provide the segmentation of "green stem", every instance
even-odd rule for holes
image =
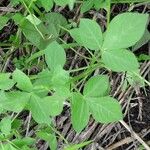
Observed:
[[[71,81],[72,82],[78,81],[79,80],[85,77],[86,76],[87,76],[93,72],[95,70],[103,64],[97,64],[99,63],[95,64],[92,63],[85,72],[84,72],[79,75],[74,77]]]
[[[62,138],[64,142],[68,145],[70,144],[68,142],[61,133],[58,132],[60,131],[58,131],[54,128],[51,126],[50,127],[56,134],[60,136],[61,140]]]
[[[111,5],[111,1],[109,0],[108,4],[109,2],[107,9],[107,29],[110,22],[110,17]]]
[[[150,86],[150,82],[145,79],[141,76],[135,72],[133,72],[134,74],[142,80],[144,80],[145,83],[149,86]]]
[[[22,2],[29,13],[31,15],[33,22],[34,27],[44,40],[46,40],[42,33],[38,28],[35,23],[35,20],[30,10],[24,1],[25,0],[22,0]],[[32,1],[33,1],[34,0],[32,0]]]

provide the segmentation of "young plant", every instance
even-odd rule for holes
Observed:
[[[110,90],[111,88],[108,75],[98,75],[92,76],[93,71],[100,68],[104,68],[110,71],[119,72],[127,72],[132,76],[139,76],[139,64],[137,58],[129,48],[137,43],[142,37],[145,32],[148,21],[148,14],[130,13],[129,12],[120,14],[113,18],[109,24],[107,30],[103,33],[101,28],[98,23],[94,20],[84,18],[80,19],[79,27],[68,30],[66,28],[67,22],[63,16],[57,13],[47,13],[44,17],[38,18],[32,14],[32,9],[27,8],[30,14],[26,17],[19,14],[16,14],[12,17],[19,27],[26,38],[41,51],[29,60],[31,60],[44,54],[47,67],[33,78],[27,75],[19,69],[15,69],[14,73],[0,73],[0,111],[4,116],[8,111],[17,114],[14,118],[6,117],[1,120],[0,125],[0,129],[2,136],[0,136],[1,141],[5,141],[14,135],[11,130],[15,121],[17,116],[21,112],[25,110],[30,112],[35,122],[36,122],[41,126],[47,127],[49,132],[42,130],[37,133],[37,137],[47,141],[52,150],[57,149],[57,140],[54,132],[61,136],[53,127],[53,123],[52,121],[53,117],[60,115],[63,109],[64,104],[66,100],[71,104],[69,104],[71,111],[71,122],[75,131],[80,133],[87,125],[91,115],[98,123],[109,123],[118,121],[123,119],[121,107],[117,99],[110,96]],[[58,39],[58,36],[63,34],[61,28],[66,29],[69,33],[76,42],[75,45],[83,47],[88,50],[92,57],[89,66],[87,66],[85,71],[77,76],[72,76],[69,74],[75,70],[65,70],[64,66],[67,60],[65,51],[62,45]],[[3,149],[18,149],[18,147],[24,149],[30,149],[28,146],[35,142],[33,139],[24,139],[19,137],[20,141],[14,140],[10,143],[6,144],[0,144]],[[43,6],[47,12],[53,7],[53,1],[48,1],[38,0],[36,3]],[[68,4],[72,8],[75,1],[54,0],[55,3],[62,6]],[[76,82],[83,79],[87,79],[82,92],[75,87]],[[91,141],[71,146],[68,146],[64,149],[68,150],[80,148],[92,142]],[[8,18],[2,18],[1,29],[6,23]],[[18,3],[22,1],[26,8],[27,0],[23,1],[19,0]],[[34,11],[36,6],[32,5]],[[23,141],[24,145],[19,143]],[[96,3],[98,1],[92,1]],[[83,68],[79,68],[78,71]]]

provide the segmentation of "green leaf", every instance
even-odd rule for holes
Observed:
[[[0,16],[0,30],[5,26],[8,21],[8,18],[5,16]]]
[[[92,0],[86,0],[88,1],[83,1],[83,3],[81,7],[81,13],[84,13],[90,10],[92,7],[94,3],[94,1]]]
[[[53,6],[53,0],[38,0],[41,4],[42,7],[45,8],[45,9],[47,12],[51,10]]]
[[[34,90],[33,88],[34,93],[41,97],[42,96],[43,98],[43,96],[45,97],[48,93],[51,88],[52,88],[52,84],[51,80],[52,76],[52,72],[51,72],[47,69],[45,70],[44,70],[38,74],[36,79],[34,83],[33,82]]]
[[[91,143],[93,142],[91,141],[87,141],[79,144],[75,144],[67,147],[63,150],[77,150],[81,148],[90,144]]]
[[[20,70],[18,69],[16,69],[13,73],[13,78],[17,83],[16,87],[17,87],[22,90],[24,91],[31,92],[33,88],[33,86],[28,76]]]
[[[45,50],[45,56],[46,62],[49,68],[53,70],[58,66],[59,66],[63,67],[66,61],[66,55],[64,49],[55,41],[50,44],[48,46]]]
[[[2,146],[0,145],[1,150],[17,150],[15,147],[10,144],[5,144]]]
[[[45,49],[49,43],[53,41],[53,39],[52,38],[48,38],[50,36],[47,29],[46,28],[42,23],[38,25],[37,26],[38,30],[41,32],[45,39],[43,39],[43,38],[39,32],[37,31],[32,23],[26,19],[25,19],[23,23],[24,24],[20,24],[20,28],[22,29],[23,33],[28,40],[35,46],[41,50]],[[47,37],[46,36],[47,34]]]
[[[34,120],[38,123],[42,124],[42,123],[50,125],[48,124],[50,124],[49,109],[51,108],[47,103],[47,101],[45,102],[46,101],[37,96],[33,94],[31,97],[30,101],[29,102],[29,108],[32,113],[32,116]]]
[[[110,49],[118,49],[127,48],[134,45],[136,42],[140,40],[143,35],[145,31],[146,26],[148,19],[148,13],[147,15],[143,14],[133,13],[124,13],[115,17],[110,23],[106,32],[106,33],[103,45],[103,50]]]
[[[109,123],[121,120],[122,118],[122,114],[120,104],[119,105],[118,101],[111,97],[107,96],[106,97],[94,98],[88,98],[86,99],[88,104],[90,108],[90,110],[94,118],[97,122],[104,123]]]
[[[110,87],[109,83],[109,79],[108,76],[102,75],[96,75],[98,76],[94,76],[89,79],[85,85],[84,88],[83,92],[84,96],[89,97],[99,97],[107,95],[109,91]]]
[[[11,0],[10,3],[11,6],[13,7],[18,5],[21,1],[22,0]]]
[[[150,55],[140,54],[139,59],[138,57],[138,61],[143,61],[144,60],[149,61],[150,59]]]
[[[42,139],[46,141],[47,143],[48,141],[49,146],[51,149],[52,150],[57,150],[57,140],[55,135],[47,133],[48,132],[46,132],[41,131],[37,133],[37,136]]]
[[[52,116],[56,116],[60,114],[62,112],[63,108],[63,103],[65,100],[63,97],[59,96],[56,94],[52,95],[54,96],[48,96],[43,99],[43,104],[44,102],[46,106],[47,104],[49,109],[48,110],[48,114]]]
[[[104,8],[106,11],[107,9],[108,8],[110,4],[110,0],[94,0],[94,8],[97,10],[101,9],[99,8]]]
[[[70,0],[55,0],[53,1],[57,4],[55,5],[64,6],[68,4]]]
[[[68,4],[71,11],[73,8],[76,0],[69,0]]]
[[[57,67],[53,70],[52,75],[51,81],[54,88],[54,89],[57,88],[61,87],[62,86],[66,86],[64,87],[68,86],[69,89],[69,85],[70,86],[68,82],[69,82],[70,77],[69,76],[69,72],[68,72],[61,68],[63,67],[59,66]]]
[[[15,82],[11,79],[10,78],[11,74],[9,73],[0,73],[0,89],[3,90],[8,90],[12,88],[14,86]]]
[[[23,92],[15,91],[17,92],[9,92],[5,93],[7,92],[3,93],[5,92],[0,92],[0,97],[1,97],[0,101],[0,105],[3,109],[15,112],[17,113],[22,111],[28,102],[30,98],[30,94]]]
[[[89,119],[89,107],[86,103],[86,102],[83,98],[83,96],[77,93],[73,93],[72,99],[71,102],[71,121],[76,132],[80,132],[85,128],[88,123]]]
[[[76,41],[80,44],[87,48],[91,49],[92,50],[99,50],[101,48],[103,39],[102,34],[101,28],[100,27],[94,20],[86,19],[81,19],[80,23],[79,28],[74,29],[70,30],[70,33],[71,35],[74,39]]]
[[[55,3],[57,3],[55,4],[63,7],[66,6],[68,3],[70,10],[72,10],[75,2],[75,0],[54,0]]]
[[[46,25],[45,25],[47,29],[49,35],[56,39],[60,34],[61,32],[61,26],[65,28],[67,24],[67,22],[66,18],[62,15],[58,13],[52,12],[51,13],[47,13],[43,18],[41,18],[42,21],[46,23]]]
[[[2,119],[0,123],[0,128],[2,133],[6,136],[10,134],[11,130],[11,121],[10,117],[6,117]]]
[[[118,49],[116,50],[111,50],[103,51],[102,54],[102,61],[105,65],[108,68],[114,71],[118,72],[125,71],[129,71],[138,70],[139,65],[137,60],[134,54],[131,52],[125,49]]]
[[[33,24],[35,25],[39,25],[42,21],[39,19],[34,15],[29,15],[25,18],[27,19]]]
[[[18,119],[14,119],[12,123],[12,130],[18,130],[22,127],[23,121],[24,120]]]
[[[132,51],[135,51],[144,45],[149,41],[150,41],[150,32],[146,29],[144,34],[142,38],[132,47]]]
[[[24,147],[22,146],[28,145],[29,146],[35,143],[37,141],[35,139],[28,137],[24,137],[26,138],[17,139],[13,140],[12,143],[19,147]]]

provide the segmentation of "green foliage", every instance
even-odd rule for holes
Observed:
[[[96,98],[87,98],[88,103],[92,114],[95,120],[102,123],[108,123],[117,121],[122,120],[122,115],[121,108],[119,104],[115,99],[108,96],[104,97]]]
[[[100,25],[95,19],[81,18],[78,24],[72,21],[76,20],[66,19],[61,13],[51,12],[55,9],[59,9],[60,5],[62,10],[67,4],[71,10],[75,6],[76,0],[35,0],[31,1],[25,0],[12,0],[10,4],[12,7],[20,4],[25,8],[19,13],[13,13],[6,16],[0,16],[0,30],[5,26],[9,18],[13,20],[18,28],[16,33],[9,40],[11,46],[9,50],[9,43],[1,43],[8,45],[4,52],[7,56],[2,59],[6,65],[3,64],[0,75],[0,112],[1,116],[0,127],[0,141],[1,139],[0,149],[9,150],[16,150],[20,149],[25,150],[30,150],[35,149],[36,142],[39,138],[47,142],[51,150],[58,150],[57,140],[59,136],[67,143],[65,139],[54,127],[54,118],[62,113],[65,104],[70,108],[71,114],[71,122],[75,131],[79,133],[87,126],[90,116],[94,118],[97,122],[105,124],[122,120],[123,118],[121,107],[117,99],[111,97],[110,92],[111,87],[108,74],[108,71],[121,72],[126,72],[125,82],[133,86],[145,87],[145,83],[150,83],[141,77],[139,71],[139,61],[150,60],[148,55],[141,54],[138,60],[133,52],[148,42],[150,38],[149,32],[146,28],[148,20],[148,15],[128,12],[117,15],[109,22],[111,2],[116,4],[117,0],[90,0],[81,1],[82,5],[80,11],[84,13],[93,8],[97,11],[104,8],[107,12],[107,27],[105,32],[105,27],[101,29]],[[68,67],[68,64],[72,64],[72,60],[67,58],[68,50],[72,50],[77,54],[85,59],[87,66],[85,66],[73,69]],[[73,150],[80,149],[93,141],[88,141],[77,144],[69,144],[65,145],[64,150]],[[31,139],[28,135],[24,138],[24,133],[28,134],[30,127],[35,127],[36,132]],[[80,47],[89,52],[84,55],[72,47]],[[25,113],[29,115],[27,119],[29,122],[23,124],[24,116],[22,120],[21,115]],[[8,73],[7,69],[7,63],[5,61],[10,61],[10,69],[12,72]],[[18,54],[14,50],[18,50],[19,55],[12,60],[10,56]],[[19,66],[13,71],[11,63],[16,62],[14,66]],[[28,126],[26,131],[20,129],[27,125]],[[38,70],[38,74],[34,71],[34,67]],[[98,70],[100,74],[94,75]],[[78,88],[80,84],[84,87]],[[69,35],[73,38],[68,39]],[[132,52],[129,48],[132,47]],[[120,2],[123,0],[118,0]]]
[[[66,61],[66,55],[64,49],[55,41],[50,44],[48,46],[45,50],[45,57],[48,67],[53,70],[59,66],[63,67]]]
[[[92,141],[88,141],[78,144],[72,145],[65,148],[64,150],[75,150],[83,147],[90,144]]]
[[[96,75],[98,76],[91,77],[87,82],[85,85],[83,93],[86,97],[99,97],[107,95],[109,92],[109,87],[110,89],[109,85],[109,81],[108,77],[103,75],[104,76],[100,75]]]
[[[110,0],[85,0],[85,2],[84,0],[81,8],[81,12],[84,13],[88,11],[92,8],[96,8],[94,9],[98,10],[101,8],[105,8],[103,9],[107,10],[110,4]]]
[[[44,14],[46,15],[42,18],[41,19],[42,21],[46,23],[46,25],[45,25],[47,29],[48,33],[51,37],[56,38],[60,35],[58,34],[61,34],[61,27],[64,27],[64,29],[67,25],[68,24],[66,19],[65,17],[58,13],[51,12],[51,13]]]
[[[85,128],[89,120],[89,107],[83,97],[83,96],[77,93],[73,93],[73,94],[71,102],[71,119],[73,126],[73,128],[76,130],[74,131],[81,132],[83,128]]]
[[[41,124],[44,123],[49,125],[50,123],[49,113],[50,105],[48,105],[47,101],[46,101],[42,99],[36,95],[32,95],[30,100],[29,103],[29,109],[31,110],[32,114],[32,116],[36,122],[41,123]]]
[[[0,73],[0,89],[3,90],[7,90],[12,88],[15,83],[12,79],[10,79],[11,74],[9,73]]]
[[[83,46],[92,50],[99,50],[101,48],[103,39],[102,34],[101,28],[100,27],[95,21],[88,19],[81,19],[80,23],[79,28],[70,30],[70,33],[71,35],[77,42]]]
[[[135,51],[137,50],[144,45],[150,40],[150,34],[148,30],[146,29],[144,34],[140,40],[132,47],[132,50]]]
[[[52,95],[54,96],[48,96],[43,99],[43,105],[45,102],[45,106],[48,107],[48,111],[49,115],[53,116],[57,116],[58,115],[62,112],[63,108],[63,102],[66,100],[64,98],[56,94]]]
[[[140,40],[144,33],[148,18],[148,15],[135,13],[124,13],[115,17],[110,23],[106,32],[106,33],[103,45],[103,49],[106,50],[113,49],[118,49],[127,48],[134,45],[136,42]]]
[[[5,26],[8,21],[8,18],[4,16],[0,16],[0,30]]]
[[[137,60],[134,54],[131,52],[125,49],[115,49],[117,50],[113,50],[103,51],[102,54],[102,60],[106,66],[107,67],[112,70],[115,71],[119,72],[124,71],[131,71],[138,70],[139,65]]]
[[[20,89],[24,91],[31,92],[33,88],[32,84],[28,76],[21,71],[17,69],[16,69],[13,74],[13,78],[17,84],[16,86]]]
[[[109,84],[108,77],[103,75],[97,75],[99,76],[95,76],[89,79],[85,85],[83,91],[83,95],[77,94],[79,93],[74,93],[72,99],[71,103],[72,115],[72,122],[73,126],[76,131],[77,132],[81,132],[87,124],[88,122],[89,116],[89,112],[91,113],[96,121],[103,123],[108,123],[117,121],[122,119],[122,114],[120,105],[117,101],[117,100],[111,97],[107,96],[108,94],[109,89],[110,85]]]
[[[1,107],[6,110],[12,111],[17,113],[22,111],[23,110],[25,106],[28,102],[30,98],[30,94],[28,93],[17,91],[14,92],[14,91],[7,93],[9,92],[5,92],[5,93],[1,91],[0,96],[3,98],[0,100],[1,104]]]
[[[53,6],[53,1],[51,0],[38,0],[40,3],[40,7],[41,5],[44,9],[45,7],[45,9],[47,12],[51,10]]]
[[[23,147],[28,145],[29,146],[35,143],[35,139],[29,137],[25,137],[25,138],[16,139],[12,141],[14,145],[15,144],[18,148],[19,147],[23,148]]]
[[[6,136],[10,134],[11,130],[11,119],[8,117],[6,117],[2,119],[0,123],[0,127],[2,134],[4,134]]]
[[[44,140],[48,142],[49,146],[51,149],[52,150],[56,150],[57,148],[57,140],[55,135],[45,132],[47,131],[43,132],[45,131],[41,131],[37,133],[38,137],[39,137]]]
[[[49,35],[50,36],[48,33],[48,32],[45,26],[42,24],[37,25],[37,27],[40,32],[38,32],[36,28],[34,26],[29,20],[25,19],[23,22],[23,24],[21,24],[20,28],[22,29],[23,33],[28,40],[34,45],[38,47],[40,49],[45,49],[48,44],[52,41],[52,39],[45,36],[45,35]]]

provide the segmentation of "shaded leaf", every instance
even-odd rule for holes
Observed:
[[[45,9],[47,12],[51,10],[53,6],[53,0],[37,0],[40,1],[42,7],[45,8]]]
[[[147,43],[150,39],[150,34],[148,30],[146,29],[144,34],[140,40],[132,47],[132,51],[135,51]]]
[[[20,25],[22,26],[20,26],[23,32],[23,33],[28,40],[35,46],[39,48],[40,50],[44,50],[48,45],[48,44],[52,42],[54,40],[51,38],[47,38],[51,35],[48,35],[48,32],[45,26],[42,24],[37,25],[38,30],[42,33],[43,37],[41,35],[35,28],[33,24],[26,19],[27,20],[24,20],[23,24]],[[45,39],[42,38],[44,37]]]
[[[67,23],[67,21],[65,17],[58,13],[52,12],[51,13],[47,13],[43,18],[40,18],[46,23],[45,27],[46,26],[48,33],[48,34],[54,38],[56,38],[60,35],[61,31],[61,26],[64,27],[66,27]]]

